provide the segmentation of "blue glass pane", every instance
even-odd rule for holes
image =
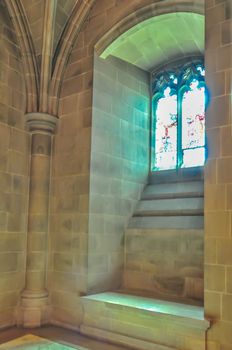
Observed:
[[[205,147],[201,147],[199,148],[183,150],[183,162],[182,167],[190,167],[199,166],[203,166],[205,162]]]
[[[157,103],[156,116],[156,123],[155,128],[156,128],[155,151],[155,169],[159,170],[172,169],[176,167],[177,155],[176,156],[177,144],[177,95],[170,95],[170,88],[167,88],[164,92],[164,97],[159,99]]]

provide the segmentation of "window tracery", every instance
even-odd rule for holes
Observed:
[[[206,92],[204,77],[205,71],[203,63],[198,61],[189,63],[175,69],[169,69],[156,74],[152,84],[152,92],[153,96],[152,107],[153,111],[152,124],[152,171],[163,170],[204,165],[206,155],[205,134],[205,114]]]

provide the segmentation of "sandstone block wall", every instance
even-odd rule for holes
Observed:
[[[59,105],[59,126],[54,141],[52,173],[52,184],[50,204],[49,227],[48,287],[51,295],[52,311],[51,319],[77,328],[80,323],[82,316],[82,309],[78,295],[86,294],[88,286],[88,274],[87,270],[88,258],[88,229],[90,160],[92,113],[92,95],[94,51],[94,46],[103,34],[124,16],[129,14],[144,5],[153,2],[144,0],[139,4],[131,1],[124,6],[118,6],[115,0],[111,1],[102,0],[95,3],[88,18],[79,34],[68,61],[62,87]]]
[[[210,94],[210,103],[207,112],[206,121],[209,159],[206,164],[205,173],[205,315],[213,319],[213,325],[208,334],[207,350],[221,349],[232,350],[232,291],[231,287],[232,271],[232,250],[231,211],[232,157],[231,114],[232,52],[232,2],[228,0],[206,0],[206,50],[205,54],[206,76],[206,81]]]
[[[88,293],[93,292],[118,288],[121,284],[124,249],[124,230],[147,180],[149,168],[149,133],[150,111],[149,88],[149,74],[132,65],[113,57],[105,60],[95,56],[94,67],[92,130],[90,180],[89,230],[88,267]]]
[[[85,294],[87,286],[87,269],[88,213],[90,154],[91,134],[92,76],[93,59],[84,46],[83,33],[81,33],[70,58],[62,88],[60,101],[58,130],[54,140],[52,167],[52,176],[50,206],[48,276],[48,285],[53,309],[51,319],[75,327],[80,323],[82,311],[79,299],[79,295]]]
[[[15,311],[19,298],[19,294],[24,285],[25,258],[27,219],[28,177],[28,154],[30,143],[29,136],[25,129],[24,115],[25,111],[25,90],[24,81],[19,49],[9,16],[1,0],[0,5],[0,40],[1,44],[0,55],[0,328],[15,324]]]
[[[173,300],[193,302],[202,302],[203,292],[203,230],[185,230],[165,229],[161,230],[157,229],[150,230],[142,229],[127,229],[125,236],[125,244],[124,287],[128,290],[136,291],[140,294],[147,293],[158,298],[167,298]]]
[[[81,310],[78,303],[78,295],[87,291],[88,236],[89,177],[92,111],[93,46],[115,24],[129,14],[153,1],[97,1],[83,28],[73,49],[67,68],[63,84],[59,110],[60,121],[59,130],[56,136],[54,151],[52,200],[50,214],[50,249],[49,262],[49,287],[54,308],[53,317],[75,327],[80,321]],[[231,78],[231,0],[206,0],[206,78],[211,94],[210,108],[207,113],[207,133],[209,156],[206,166],[205,177],[205,220],[205,314],[214,320],[213,325],[208,334],[207,349],[212,350],[231,350],[232,346],[231,329],[231,297],[232,293],[231,280],[232,276],[231,257],[231,207],[230,203],[231,177]],[[136,14],[133,21],[136,23]]]

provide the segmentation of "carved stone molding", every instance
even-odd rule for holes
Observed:
[[[58,122],[58,118],[47,113],[33,112],[34,113],[30,113],[26,114],[26,123],[29,131],[33,133],[39,132],[52,134],[55,132],[57,123]]]

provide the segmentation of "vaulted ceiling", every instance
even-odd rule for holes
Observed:
[[[58,0],[57,3],[56,14],[54,24],[54,39],[53,52],[54,52],[63,31],[73,9],[76,3],[82,1],[80,0]]]
[[[108,0],[0,0],[6,7],[11,18],[19,44],[23,63],[27,94],[27,112],[36,111],[57,115],[59,93],[62,80],[69,56],[78,35],[93,6],[104,6]],[[113,55],[147,70],[151,70],[154,66],[174,58],[180,54],[187,55],[193,53],[202,54],[204,49],[204,23],[203,16],[191,13],[168,13],[151,17],[133,26],[113,42],[102,55]],[[148,0],[151,6],[158,3],[163,3],[163,0]],[[124,0],[114,0],[117,7]],[[132,12],[128,17],[131,26],[131,16],[135,16]],[[122,28],[118,28],[114,33],[120,33]],[[116,25],[121,26],[120,22]]]
[[[34,111],[56,114],[57,112],[59,88],[68,58],[78,33],[96,0],[0,0],[6,6],[16,33],[21,51],[22,59],[26,78],[27,100],[27,112]]]
[[[39,63],[41,59],[42,51],[43,39],[43,35],[45,23],[46,0],[37,0],[31,1],[25,0],[21,0],[27,19],[31,33],[32,39],[34,45],[35,53]],[[75,5],[82,0],[49,0],[52,6],[53,12],[53,23],[51,29],[53,33],[53,38],[52,51],[53,55],[61,37],[63,31],[73,10]]]

